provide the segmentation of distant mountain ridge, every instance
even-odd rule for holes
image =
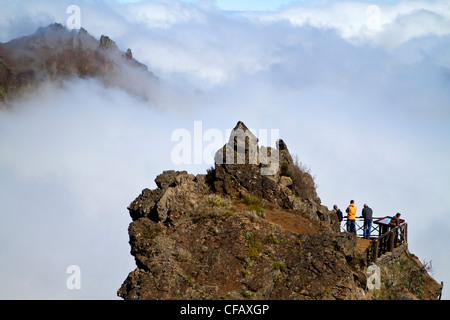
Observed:
[[[5,43],[0,43],[0,104],[4,105],[18,96],[25,90],[31,87],[35,87],[45,80],[58,81],[74,77],[89,78],[98,78],[106,85],[120,88],[147,100],[151,98],[151,88],[157,80],[153,73],[148,70],[147,66],[134,59],[130,48],[125,52],[121,51],[113,40],[106,36],[102,35],[99,40],[92,36],[84,29],[70,30],[60,24],[56,23],[48,26],[39,28],[34,34],[15,39]]]

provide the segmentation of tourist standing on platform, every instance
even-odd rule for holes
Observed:
[[[346,210],[347,216],[347,231],[350,232],[356,233],[356,225],[355,221],[356,215],[356,210],[357,210],[353,199],[352,201],[351,199],[350,204]]]
[[[368,239],[370,238],[370,236],[372,225],[373,210],[366,204],[364,204],[364,207],[362,211],[362,215],[364,219],[363,232],[363,238]]]
[[[401,214],[399,213],[398,213],[393,217],[392,218],[390,222],[391,229],[395,229],[394,228],[399,226],[400,224],[400,218]],[[399,242],[398,235],[399,237],[399,233],[398,229],[395,230],[394,239],[394,247],[397,247],[397,243]]]
[[[340,229],[340,225],[343,219],[343,215],[341,210],[340,210],[336,204],[333,207],[337,215],[337,216],[339,223],[339,227]]]

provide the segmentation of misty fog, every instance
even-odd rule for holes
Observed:
[[[132,49],[134,58],[143,63],[160,79],[157,104],[147,102],[117,88],[107,87],[96,79],[73,79],[60,84],[45,82],[37,90],[13,102],[11,110],[0,110],[0,210],[3,219],[0,230],[2,298],[116,299],[116,291],[135,266],[129,251],[127,228],[131,221],[126,208],[144,188],[155,188],[154,178],[165,169],[186,170],[195,174],[205,172],[213,163],[175,165],[171,158],[173,130],[184,128],[192,132],[195,121],[202,121],[203,129],[213,128],[225,132],[241,120],[251,129],[277,129],[291,152],[310,167],[318,185],[318,196],[330,210],[335,203],[342,209],[354,198],[359,213],[363,203],[369,203],[376,217],[401,213],[408,223],[409,250],[422,259],[432,260],[437,281],[449,281],[450,254],[443,244],[449,243],[450,225],[445,214],[449,205],[450,153],[447,147],[450,136],[449,85],[450,10],[444,1],[419,1],[380,5],[380,30],[373,30],[366,26],[368,3],[353,1],[313,6],[309,1],[272,12],[238,12],[224,11],[208,2],[189,3],[172,1],[145,1],[133,4],[113,2],[98,4],[80,1],[82,27],[98,39],[103,33],[112,38],[122,50]],[[18,1],[0,14],[0,43],[32,33],[39,27],[55,22],[66,23],[69,2]],[[75,264],[81,268],[81,290],[68,290],[66,267]],[[123,79],[132,83],[137,79]]]

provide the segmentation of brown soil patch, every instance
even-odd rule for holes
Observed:
[[[287,210],[279,209],[272,209],[264,208],[265,217],[266,221],[269,221],[270,223],[279,225],[282,229],[295,232],[300,234],[311,233],[319,233],[319,226],[315,225],[310,220],[303,217],[301,215],[299,212]],[[371,239],[357,238],[357,249],[361,252],[365,252],[370,245]],[[236,201],[233,205],[235,210],[241,211],[245,211],[247,208],[247,206]]]
[[[361,238],[357,238],[357,249],[361,252],[365,252],[366,250],[369,246],[372,240],[368,239]]]
[[[295,211],[289,210],[280,209],[264,208],[265,220],[273,224],[279,225],[282,229],[295,232],[300,234],[309,233],[315,233],[319,232],[319,227],[312,222],[308,218],[302,217],[300,213]],[[245,211],[249,208],[244,204],[238,201],[234,201],[232,205],[235,211]]]
[[[280,225],[281,229],[292,231],[300,234],[307,233],[317,233],[318,231],[317,227],[314,226],[311,221],[301,216],[297,213],[289,211],[279,210],[275,210],[265,209],[264,211],[266,216],[266,220],[272,223]]]
[[[282,229],[292,231],[300,234],[309,233],[318,233],[318,226],[314,226],[311,221],[303,217],[298,213],[291,211],[279,210],[275,210],[265,209],[266,219],[270,222],[279,225]],[[365,252],[370,245],[372,240],[368,239],[361,238],[357,238],[357,250],[361,252]]]

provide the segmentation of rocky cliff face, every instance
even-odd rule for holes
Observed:
[[[362,299],[366,298],[364,267],[364,255],[356,250],[356,237],[352,234],[340,233],[337,219],[334,213],[322,205],[314,190],[310,199],[298,196],[293,181],[281,168],[295,165],[285,143],[279,140],[276,151],[257,146],[257,140],[248,130],[243,123],[239,122],[233,132],[227,145],[216,154],[216,166],[206,175],[193,175],[186,172],[166,171],[156,177],[157,190],[146,189],[127,207],[133,221],[129,227],[131,253],[135,258],[137,267],[128,277],[118,291],[118,295],[125,299],[241,299],[246,298],[269,299]],[[261,175],[261,169],[271,164],[261,159],[271,153],[279,153],[279,161],[272,175]],[[233,162],[223,161],[226,156],[225,151],[235,150]],[[241,139],[248,142],[238,149],[234,143]],[[244,160],[236,163],[241,156]]]
[[[335,213],[321,204],[315,190],[301,190],[311,188],[312,177],[298,168],[292,159],[285,143],[279,139],[276,149],[258,146],[258,140],[240,121],[234,129],[227,144],[216,153],[215,166],[206,175],[200,174],[195,176],[186,172],[166,171],[156,177],[157,189],[145,189],[128,207],[132,221],[129,227],[131,253],[135,258],[137,268],[130,273],[118,291],[119,296],[126,299],[371,299],[391,297],[409,299],[417,298],[434,299],[439,293],[440,286],[427,274],[422,265],[407,249],[402,250],[398,259],[386,263],[382,270],[383,284],[381,289],[375,292],[369,290],[367,284],[367,265],[365,252],[358,250],[356,234],[341,233]],[[401,286],[407,294],[393,296],[386,284],[397,282],[404,285],[405,281],[399,274],[408,275],[413,269],[418,279],[428,279],[415,287],[416,294]],[[399,264],[408,266],[397,274],[389,263]],[[262,168],[274,168],[267,174],[262,174]]]
[[[150,99],[150,88],[156,79],[152,73],[148,71],[147,67],[134,59],[130,49],[126,52],[119,50],[115,42],[106,36],[101,36],[100,40],[96,39],[83,29],[77,30],[69,30],[60,24],[52,24],[47,27],[38,29],[33,35],[22,37],[0,45],[0,103],[4,106],[11,100],[18,96],[25,90],[30,90],[46,80],[58,81],[74,77],[88,78],[93,77],[101,79],[107,86],[115,86],[146,99]]]

